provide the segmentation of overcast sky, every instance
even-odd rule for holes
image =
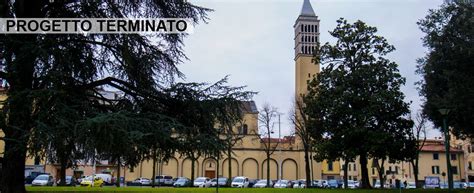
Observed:
[[[210,20],[208,24],[201,24],[197,26],[192,34],[185,40],[185,53],[190,59],[178,67],[186,76],[186,81],[205,82],[212,83],[230,74],[230,84],[235,86],[246,85],[249,90],[260,92],[254,98],[259,110],[265,102],[276,107],[283,114],[281,119],[282,136],[290,133],[292,129],[288,116],[293,101],[295,80],[294,43],[294,36],[293,25],[300,12],[304,0],[194,0],[195,4],[216,10],[209,14]],[[384,36],[397,49],[387,57],[399,64],[400,73],[407,79],[407,84],[402,89],[406,96],[406,101],[411,103],[412,112],[419,111],[422,103],[414,84],[420,77],[415,74],[416,64],[416,59],[423,56],[426,50],[423,46],[420,39],[423,35],[415,23],[427,14],[429,9],[437,8],[444,1],[440,0],[311,0],[313,8],[320,21],[320,37],[321,43],[334,41],[327,32],[335,28],[337,19],[341,17],[345,18],[352,23],[359,19],[379,29],[378,34]],[[438,131],[431,131],[429,135],[431,138],[439,135]]]

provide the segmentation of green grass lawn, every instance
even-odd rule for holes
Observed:
[[[27,191],[33,193],[55,193],[55,192],[59,193],[64,192],[71,193],[78,192],[82,193],[87,192],[107,192],[114,193],[125,192],[129,193],[133,192],[144,193],[194,193],[213,193],[216,191],[215,188],[157,188],[143,187],[145,188],[137,187],[124,187],[120,188],[112,187],[95,188],[81,187],[26,187]],[[352,190],[334,189],[336,190],[324,189],[285,189],[263,188],[264,189],[250,188],[241,189],[233,188],[220,188],[219,191],[221,193],[243,193],[247,192],[252,193],[314,193],[374,193],[399,193],[399,190],[362,190],[360,189]],[[415,190],[402,190],[402,193],[443,193],[448,191],[439,189],[433,190],[428,190],[419,189]],[[472,189],[469,190],[457,189],[451,193],[474,193]]]

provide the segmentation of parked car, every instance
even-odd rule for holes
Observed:
[[[65,179],[65,183],[66,181],[65,185],[68,186],[76,186],[74,185],[78,184],[77,180],[71,176],[66,176]],[[62,183],[61,182],[61,179],[59,179],[57,183],[58,184]]]
[[[276,182],[273,187],[276,188],[287,188],[291,187],[290,181],[286,180],[280,180]]]
[[[349,179],[347,185],[348,189],[355,189],[359,187],[359,185],[356,181],[350,180]]]
[[[163,185],[168,186],[172,186],[173,184],[173,177],[168,175],[158,175],[160,176],[155,176],[155,184]]]
[[[147,178],[140,177],[140,178],[135,179],[133,182],[133,184],[136,184],[144,186],[151,185],[151,180]]]
[[[250,179],[249,182],[248,187],[250,188],[254,186],[258,181],[258,179]]]
[[[26,176],[25,179],[25,184],[31,184],[34,179],[40,175],[49,175],[49,173],[39,172],[31,172],[30,175]]]
[[[339,184],[338,181],[333,179],[334,180],[328,180],[328,188],[339,188]]]
[[[199,177],[195,179],[193,183],[193,186],[196,187],[210,187],[211,182],[209,181],[211,180],[207,177]]]
[[[261,188],[272,187],[273,185],[273,183],[270,179],[269,184],[269,186],[267,186],[267,181],[266,179],[262,179],[260,180],[252,187],[257,188]]]
[[[82,186],[91,187],[102,187],[105,183],[102,178],[101,178],[97,176],[90,176],[83,178],[80,185]]]
[[[249,179],[247,177],[241,176],[239,176],[234,178],[231,184],[231,187],[245,188],[249,186]]]
[[[294,185],[293,183],[293,188],[305,188],[306,186],[306,179],[302,179],[295,181]]]
[[[226,187],[228,183],[228,178],[224,177],[219,177],[221,178],[213,178],[211,181],[210,186],[212,187],[216,187],[218,183],[219,185],[219,187]]]
[[[54,183],[53,177],[51,175],[47,174],[41,174],[43,175],[39,175],[31,182],[32,186],[52,186]]]
[[[474,188],[474,182],[465,182],[463,185],[463,186],[465,189],[470,188]]]
[[[377,180],[374,185],[373,187],[376,188],[381,188],[381,185],[379,180]]]
[[[176,187],[191,187],[193,185],[192,182],[189,178],[184,177],[180,177],[174,182],[173,186]]]
[[[459,181],[454,181],[453,184],[453,188],[456,189],[460,189],[464,188],[464,183]]]
[[[112,177],[112,175],[110,174],[106,174],[100,173],[102,174],[96,174],[93,176],[101,178],[103,181],[105,185],[109,185],[113,184]]]
[[[405,189],[416,189],[416,183],[414,182],[407,182],[407,187],[406,185]]]

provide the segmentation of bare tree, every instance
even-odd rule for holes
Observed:
[[[261,108],[259,113],[258,118],[260,125],[263,129],[263,134],[262,132],[258,135],[259,139],[264,145],[264,150],[266,155],[267,169],[267,187],[270,187],[270,158],[277,148],[280,142],[280,139],[275,143],[272,144],[271,135],[274,131],[273,129],[276,122],[276,119],[278,115],[278,112],[275,107],[271,106],[268,104],[263,104],[265,105]]]
[[[301,140],[303,144],[304,155],[305,167],[305,172],[306,182],[307,186],[310,186],[311,182],[311,178],[310,173],[311,175],[310,161],[311,157],[309,155],[311,148],[312,140],[311,136],[307,127],[308,125],[308,118],[304,112],[304,102],[303,102],[301,97],[297,97],[299,98],[296,98],[294,103],[294,107],[290,112],[290,120],[293,124],[294,125],[295,133]]]
[[[236,143],[243,140],[241,139],[243,138],[245,133],[243,132],[244,122],[245,121],[241,120],[237,130],[234,129],[234,124],[225,124],[223,125],[225,138],[226,143],[228,143],[227,148],[224,154],[227,156],[228,164],[228,179],[231,180],[232,178],[232,156],[236,154],[233,152],[233,148]]]
[[[419,165],[419,155],[426,141],[426,133],[427,133],[426,129],[427,117],[420,112],[416,114],[415,119],[415,124],[413,129],[412,132],[413,137],[416,139],[416,156],[409,160],[413,168],[414,177],[415,179],[415,183],[417,188],[420,188],[420,184],[418,183]]]

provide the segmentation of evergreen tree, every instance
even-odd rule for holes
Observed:
[[[336,28],[329,33],[338,40],[333,46],[328,43],[315,51],[315,60],[325,66],[315,79],[309,82],[309,91],[305,99],[305,112],[309,116],[310,128],[313,128],[312,134],[315,139],[322,139],[315,145],[319,159],[335,160],[341,158],[348,162],[358,156],[361,167],[361,188],[370,188],[367,166],[368,158],[384,156],[378,154],[381,150],[391,148],[382,142],[399,138],[408,139],[409,133],[413,123],[406,117],[409,113],[409,105],[403,101],[405,95],[399,90],[406,80],[398,73],[397,64],[383,57],[395,49],[383,37],[376,35],[377,29],[366,25],[363,21],[358,21],[352,24],[343,19],[338,19]],[[383,153],[389,157],[389,153]]]
[[[441,109],[449,109],[450,111],[447,118],[448,124],[455,135],[460,136],[474,137],[474,75],[473,77],[474,69],[473,65],[474,57],[474,20],[474,3],[465,1],[467,3],[456,3],[444,4],[438,9],[430,10],[428,15],[423,19],[418,22],[421,31],[425,33],[423,40],[424,46],[428,48],[427,55],[418,60],[419,65],[417,71],[423,78],[418,84],[420,87],[420,95],[426,99],[423,105],[423,113],[438,127],[443,127],[443,115],[438,111]]]

